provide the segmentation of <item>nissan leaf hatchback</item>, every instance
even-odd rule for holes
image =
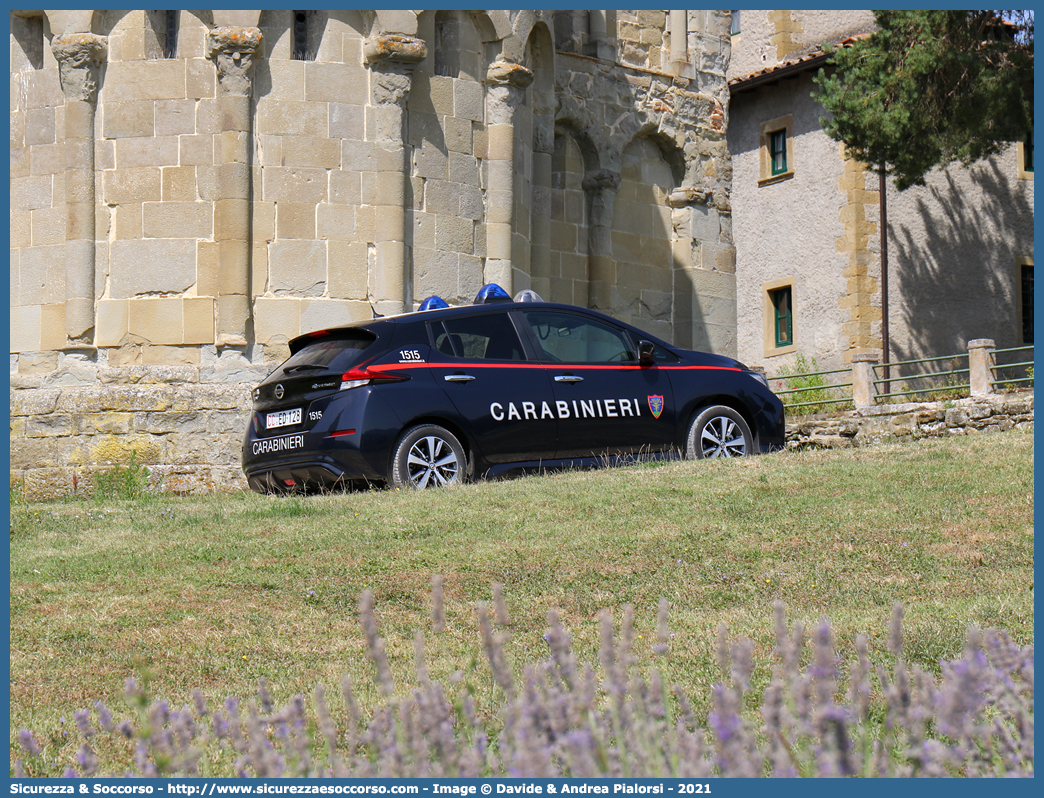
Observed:
[[[254,390],[252,411],[243,446],[243,468],[252,489],[262,492],[327,489],[354,483],[383,482],[395,487],[432,488],[524,469],[594,466],[635,459],[734,457],[771,451],[784,445],[784,410],[763,377],[728,357],[680,349],[596,311],[541,301],[531,291],[515,302],[498,286],[486,286],[474,306],[450,307],[436,297],[427,299],[419,311],[308,333],[290,341],[291,356]]]

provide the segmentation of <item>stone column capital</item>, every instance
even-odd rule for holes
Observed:
[[[214,60],[218,71],[219,85],[222,93],[229,94],[246,95],[250,93],[251,83],[250,71],[261,49],[262,35],[260,29],[253,27],[224,26],[211,29],[206,40],[206,57]]]
[[[382,34],[365,40],[363,48],[364,58],[367,65],[376,66],[392,63],[411,66],[424,60],[428,54],[428,49],[425,41],[417,37],[400,34]]]
[[[97,66],[107,57],[107,42],[106,37],[88,33],[73,33],[54,36],[51,45],[52,52],[59,64],[59,71],[62,88],[68,100],[92,101],[96,98],[97,84]]]
[[[486,82],[494,86],[502,86],[514,89],[522,90],[528,87],[534,80],[534,74],[532,70],[522,65],[502,60],[492,62],[487,71]]]
[[[386,63],[379,69],[374,69],[371,87],[372,100],[375,104],[381,106],[395,106],[404,111],[412,84],[412,76],[403,65]]]
[[[618,190],[620,186],[622,178],[619,173],[606,169],[602,169],[586,173],[582,181],[582,187],[585,192],[609,190],[614,192]]]

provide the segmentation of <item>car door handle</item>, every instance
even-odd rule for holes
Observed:
[[[560,375],[554,377],[556,382],[573,383],[583,381],[583,377],[578,376],[574,375]]]
[[[466,374],[452,374],[444,377],[445,381],[465,383],[476,379],[474,376]]]

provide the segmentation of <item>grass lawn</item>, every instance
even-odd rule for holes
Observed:
[[[277,705],[322,683],[334,694],[343,674],[350,674],[362,704],[379,699],[356,610],[361,591],[371,589],[396,683],[401,690],[414,684],[415,629],[424,631],[428,669],[435,680],[461,670],[485,713],[495,712],[498,697],[482,652],[474,603],[492,600],[491,584],[501,582],[509,616],[507,653],[515,669],[546,656],[547,611],[558,607],[580,662],[598,663],[599,612],[634,605],[639,669],[655,663],[667,684],[678,683],[705,711],[708,686],[720,678],[715,653],[719,625],[754,641],[755,679],[767,683],[773,642],[772,602],[781,598],[792,621],[830,620],[844,657],[851,655],[856,633],[869,634],[871,659],[884,661],[891,605],[903,602],[906,661],[931,665],[960,654],[967,624],[1004,627],[1021,646],[1033,641],[1033,435],[1015,432],[902,442],[842,451],[791,452],[744,460],[673,463],[515,479],[423,493],[384,491],[310,497],[233,496],[13,503],[11,513],[11,741],[15,752],[19,728],[33,728],[53,761],[66,765],[75,753],[73,711],[100,699],[121,716],[125,679],[147,675],[150,696],[181,705],[198,686],[211,701],[253,695],[264,677]],[[670,651],[655,656],[657,602],[669,600]],[[446,631],[432,631],[432,576],[443,576]]]

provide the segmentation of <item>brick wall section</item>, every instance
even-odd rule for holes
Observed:
[[[945,437],[1016,429],[1033,430],[1034,396],[1032,390],[1013,393],[989,395],[950,401],[895,404],[831,414],[823,414],[791,421],[787,426],[787,448],[843,448],[874,443],[893,438]]]
[[[241,441],[250,415],[251,390],[269,371],[264,361],[245,366],[241,358],[206,353],[195,366],[110,366],[72,355],[60,355],[55,368],[11,376],[10,405],[10,483],[32,501],[91,492],[94,472],[135,461],[149,469],[151,485],[160,491],[178,494],[230,492],[247,488],[241,469]]]
[[[249,382],[233,380],[244,374],[224,367],[220,361],[204,366],[134,366],[99,368],[88,362],[63,362],[58,370],[28,378],[13,375],[10,396],[10,483],[22,491],[28,501],[44,500],[91,492],[94,472],[131,461],[149,468],[151,485],[159,491],[177,494],[228,492],[247,488],[241,469],[241,442],[249,416],[251,384],[263,378],[263,368],[256,369]]]

